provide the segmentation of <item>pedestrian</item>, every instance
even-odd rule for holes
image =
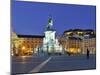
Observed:
[[[87,59],[89,59],[89,54],[90,56],[88,48],[87,51]]]

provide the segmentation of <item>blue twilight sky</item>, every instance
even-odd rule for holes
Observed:
[[[11,5],[11,11],[12,23],[12,27],[13,31],[17,33],[17,34],[34,35],[43,35],[47,24],[48,23],[48,19],[51,15],[54,22],[54,26],[52,26],[56,29],[57,33],[58,34],[62,34],[65,30],[72,29],[76,29],[74,28],[80,29],[78,28],[83,29],[94,29],[95,31],[96,25],[96,8],[95,6],[91,6],[87,5],[89,6],[80,5],[64,4],[47,3],[33,2],[14,1],[13,1]]]

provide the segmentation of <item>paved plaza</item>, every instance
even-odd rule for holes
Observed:
[[[11,62],[12,61],[11,65],[12,63],[12,68],[11,70],[13,74],[23,74],[34,73],[49,72],[64,71],[80,70],[91,69],[95,69],[96,67],[96,56],[94,55],[90,55],[89,59],[86,58],[86,55],[69,56],[65,55],[50,55],[52,56],[48,55],[35,55],[31,56],[22,56],[12,57],[12,58]]]

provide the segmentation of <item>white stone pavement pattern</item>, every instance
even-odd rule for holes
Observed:
[[[37,66],[28,73],[32,73],[39,72],[42,67],[44,66],[51,60],[52,56],[50,57],[46,60],[41,63],[41,64]]]

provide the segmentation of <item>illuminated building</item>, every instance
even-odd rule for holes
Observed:
[[[81,48],[82,44],[82,39],[77,37],[68,37],[67,42],[67,49],[66,47],[67,52],[74,53],[81,53],[82,47]]]
[[[11,36],[11,55],[17,55],[18,54],[18,50],[17,49],[19,45],[19,40],[18,42],[19,39],[14,31],[13,33],[12,31]]]
[[[80,54],[82,50],[82,39],[78,37],[64,37],[66,38],[62,37],[64,38],[60,38],[60,40],[59,40],[63,47],[64,47],[65,51],[65,53],[78,54]]]
[[[12,55],[31,55],[36,52],[35,51],[36,49],[34,48],[36,48],[42,44],[43,42],[43,37],[45,36],[35,35],[16,35],[16,33],[13,33],[14,36],[11,37],[13,37],[12,42],[15,42],[11,44],[15,46],[12,46]],[[15,39],[15,37],[16,37],[16,38]],[[16,41],[16,39],[17,39],[17,40]]]
[[[83,52],[81,53],[86,54],[87,50],[87,48],[90,52],[90,54],[95,54],[96,52],[96,40],[95,36],[84,35],[83,42]]]
[[[90,52],[90,54],[95,54],[96,52],[96,36],[95,31],[91,30],[87,30],[75,29],[76,30],[71,30],[65,31],[61,38],[59,40],[62,45],[65,49],[66,52],[68,52],[76,54],[86,54],[87,52],[87,48]]]

